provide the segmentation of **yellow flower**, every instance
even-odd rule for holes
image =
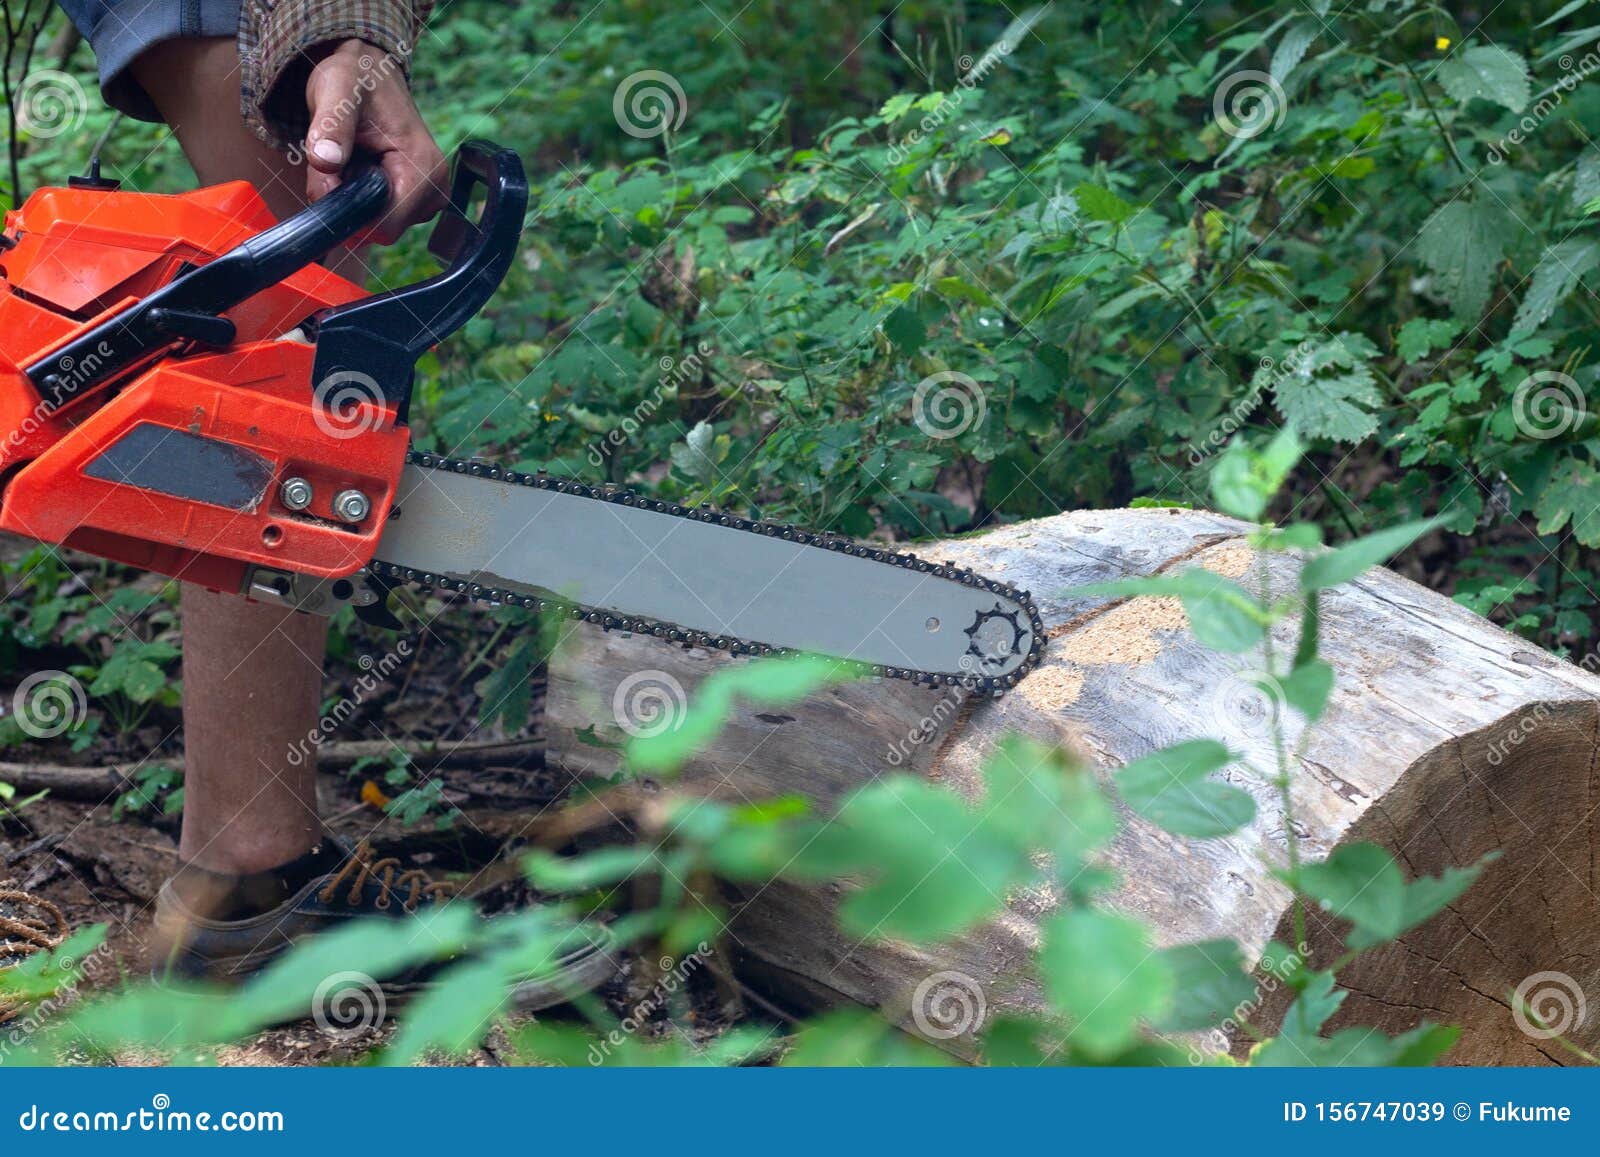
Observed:
[[[1436,38],[1435,47],[1437,51],[1442,52],[1447,51],[1450,47],[1452,42],[1449,37],[1441,36]]]

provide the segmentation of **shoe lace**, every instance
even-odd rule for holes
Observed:
[[[386,910],[397,897],[405,911],[413,913],[422,901],[447,899],[457,893],[453,884],[434,880],[419,868],[404,869],[397,857],[374,858],[369,842],[361,841],[336,873],[331,876],[317,895],[324,904],[332,902],[345,882],[351,883],[345,902],[352,906],[359,905],[368,882],[376,883],[379,892],[374,906]]]
[[[57,948],[66,938],[67,922],[61,910],[52,902],[19,889],[13,880],[0,881],[0,969],[13,964],[39,951]]]

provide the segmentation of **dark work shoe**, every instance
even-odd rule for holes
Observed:
[[[18,889],[14,880],[0,881],[0,973],[15,966],[35,953],[56,948],[67,938],[67,923],[60,909],[50,901]],[[10,1019],[22,1006],[0,990],[0,1024]]]
[[[152,970],[153,978],[241,982],[258,973],[298,941],[362,917],[404,918],[456,896],[455,885],[431,879],[422,869],[404,868],[395,857],[376,858],[367,842],[352,846],[329,836],[310,852],[282,868],[249,876],[227,876],[186,865],[161,888],[156,904],[157,955]],[[600,926],[573,931],[573,945],[550,967],[515,987],[515,1005],[525,1010],[548,1007],[600,986],[616,972],[607,930]],[[382,988],[399,995],[425,986],[434,965],[385,981]]]

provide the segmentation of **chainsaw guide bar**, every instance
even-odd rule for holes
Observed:
[[[1043,651],[1044,626],[1028,593],[957,566],[854,542],[844,537],[651,498],[614,485],[592,485],[551,475],[510,471],[488,463],[411,452],[394,512],[368,570],[382,584],[452,591],[477,601],[559,612],[600,626],[743,656],[812,652],[861,663],[875,675],[1000,695],[1036,665]],[[722,626],[720,632],[684,625],[708,620]]]

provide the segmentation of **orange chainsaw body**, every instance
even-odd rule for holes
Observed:
[[[346,576],[370,562],[400,477],[410,437],[396,406],[370,398],[357,435],[319,410],[312,389],[315,346],[290,332],[321,312],[363,299],[363,289],[316,264],[304,265],[217,314],[233,325],[233,339],[220,347],[180,336],[63,404],[53,405],[26,367],[48,364],[64,381],[89,380],[102,369],[84,337],[176,279],[277,224],[248,183],[233,182],[181,195],[159,195],[94,188],[43,188],[4,218],[9,247],[0,253],[0,529],[222,590],[239,591],[251,564],[322,578]],[[331,506],[334,495],[353,488],[370,498],[371,513],[356,526],[340,521]],[[308,480],[315,497],[307,509],[288,509],[279,494],[288,478]],[[78,354],[48,361],[66,347]]]

